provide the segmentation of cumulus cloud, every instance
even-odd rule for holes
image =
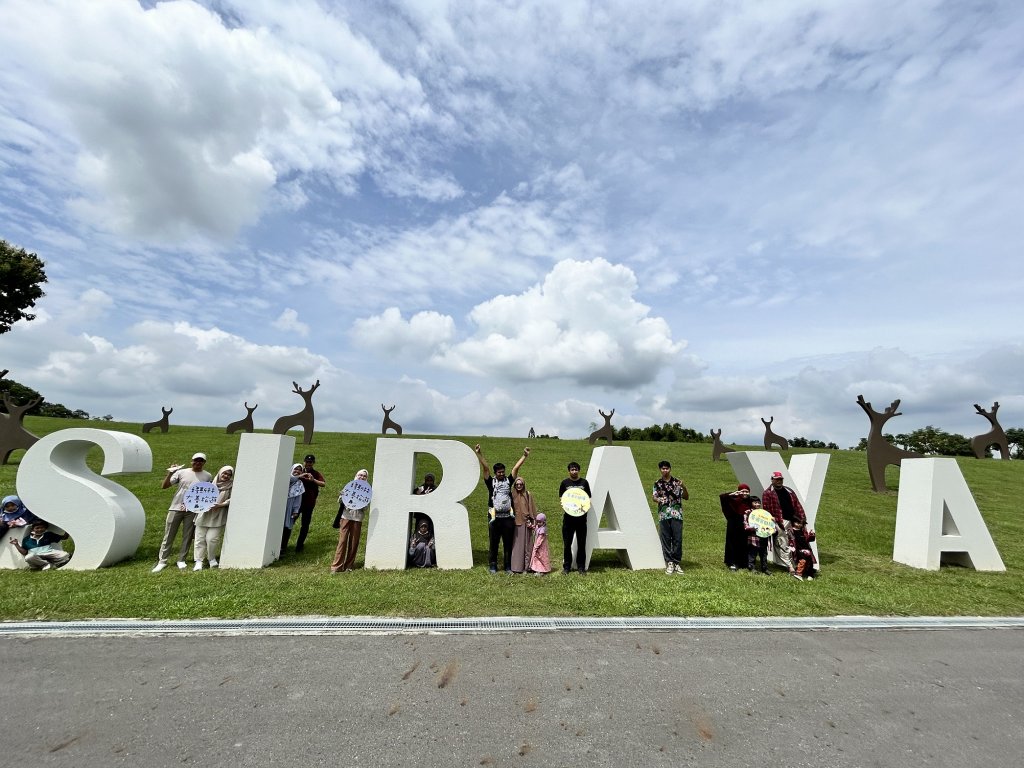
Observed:
[[[670,326],[661,318],[650,316],[650,309],[635,299],[638,283],[631,269],[599,259],[588,261],[565,260],[556,264],[543,282],[518,295],[500,295],[473,308],[469,318],[476,328],[475,336],[453,345],[433,358],[437,364],[459,371],[515,381],[536,381],[562,379],[580,384],[624,388],[651,382],[686,344],[673,341]]]
[[[380,314],[367,318],[357,319],[353,324],[351,336],[355,344],[382,357],[396,357],[402,355],[409,355],[417,357],[427,357],[438,348],[447,344],[454,335],[455,325],[451,317],[432,311],[415,313],[406,321],[397,307],[390,307]]]
[[[293,184],[278,201],[292,206],[304,203],[305,193],[289,176],[315,173],[343,193],[354,193],[357,176],[372,166],[386,173],[391,167],[393,132],[405,133],[433,120],[417,82],[390,69],[373,48],[315,3],[303,3],[291,27],[263,28],[228,25],[222,17],[190,0],[145,7],[121,0],[14,2],[5,5],[0,43],[20,65],[7,76],[11,106],[72,143],[80,194],[71,204],[77,215],[106,229],[139,236],[180,239],[194,232],[227,238],[258,219],[279,180]],[[457,193],[451,180],[425,180],[410,172],[388,188],[444,200]],[[322,47],[293,35],[320,20],[314,41],[341,46],[329,62]],[[35,95],[41,81],[56,101],[41,105]],[[31,146],[34,139],[24,130],[24,140]]]
[[[276,320],[273,325],[280,330],[287,332],[294,332],[304,337],[308,336],[310,330],[308,325],[298,319],[298,312],[291,308],[285,308]]]

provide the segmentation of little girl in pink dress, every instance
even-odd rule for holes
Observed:
[[[547,532],[546,515],[541,513],[536,516],[534,524],[534,538],[529,568],[535,575],[543,575],[550,572],[550,557]]]

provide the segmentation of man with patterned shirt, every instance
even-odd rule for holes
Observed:
[[[789,550],[790,530],[794,521],[806,523],[806,514],[795,491],[783,484],[784,478],[782,472],[776,471],[771,474],[771,484],[762,494],[762,508],[771,514],[776,521],[777,527],[773,543],[773,547],[780,563],[791,573],[795,572]]]
[[[652,497],[658,506],[659,532],[666,564],[666,574],[681,573],[682,535],[683,524],[682,501],[689,499],[688,491],[684,483],[671,475],[671,463],[663,459],[658,465],[662,477],[654,484]]]

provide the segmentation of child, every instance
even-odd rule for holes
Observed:
[[[293,526],[299,516],[302,498],[305,488],[301,475],[306,472],[303,464],[295,463],[292,470],[286,503],[284,522],[281,544],[281,557],[286,553]]]
[[[764,536],[759,535],[759,528],[751,520],[751,515],[761,511],[761,500],[757,497],[750,497],[751,508],[744,513],[744,529],[747,534],[748,549],[747,566],[749,572],[753,573],[756,560],[760,555],[760,572],[768,576],[767,560],[768,542],[772,535]]]
[[[810,545],[816,538],[815,532],[811,529],[807,529],[803,521],[794,521],[790,530],[789,543],[789,548],[794,568],[793,577],[799,580],[813,580],[815,575],[814,568],[816,561]]]
[[[428,522],[424,519],[419,522],[416,530],[412,536],[409,547],[409,555],[413,566],[421,568],[427,568],[436,566],[435,547],[434,537],[430,532]]]
[[[547,532],[546,517],[545,513],[539,513],[532,523],[528,523],[534,530],[534,536],[529,568],[535,575],[542,576],[550,572],[550,557]]]
[[[32,570],[48,570],[54,567],[58,568],[66,564],[70,559],[72,555],[52,546],[68,538],[68,534],[59,535],[48,530],[48,523],[42,520],[36,519],[32,524],[28,535],[21,544],[13,536],[8,540],[25,558],[26,562]]]
[[[14,495],[10,495],[3,498],[2,503],[2,512],[0,512],[0,536],[4,535],[10,529],[29,525],[38,519],[33,513],[26,509],[18,496]]]

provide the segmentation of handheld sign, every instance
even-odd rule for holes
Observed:
[[[591,506],[591,499],[584,489],[580,487],[569,487],[561,497],[560,502],[565,513],[571,516],[578,517],[585,515],[589,510]]]
[[[777,529],[777,525],[771,514],[762,509],[755,509],[750,511],[748,518],[748,524],[755,529],[755,534],[761,538],[768,538],[775,534]]]
[[[219,491],[215,484],[208,482],[198,482],[192,484],[187,490],[184,497],[184,504],[187,511],[197,513],[202,513],[209,510],[217,501],[219,495]]]
[[[372,495],[372,487],[368,482],[361,480],[354,480],[346,484],[342,490],[340,499],[348,509],[361,509],[369,506]]]

